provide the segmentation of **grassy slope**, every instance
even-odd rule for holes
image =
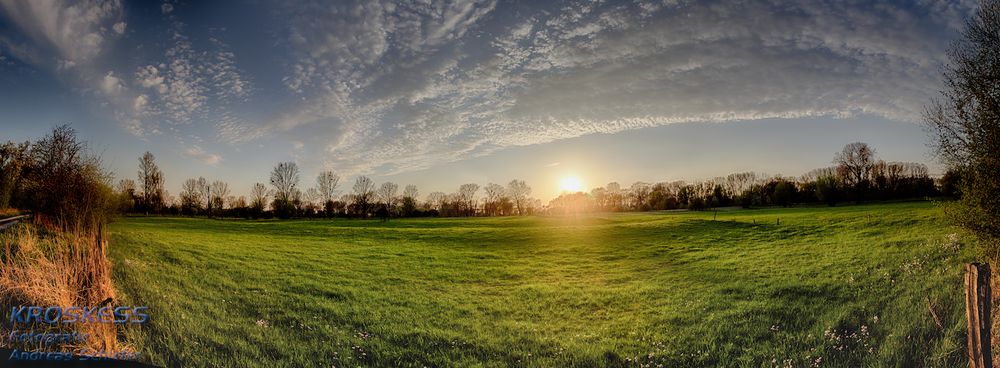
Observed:
[[[964,318],[962,314],[961,265],[971,251],[949,249],[945,235],[956,231],[942,223],[940,210],[928,202],[885,205],[738,211],[696,213],[611,214],[582,218],[411,219],[389,221],[232,221],[179,218],[128,218],[114,225],[111,249],[117,287],[127,302],[151,305],[152,324],[128,334],[158,364],[192,366],[575,366],[657,364],[668,366],[803,366],[819,362],[823,366],[963,366]],[[928,299],[945,327],[939,331],[928,311]]]

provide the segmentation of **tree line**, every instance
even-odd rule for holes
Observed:
[[[888,162],[877,159],[874,149],[863,142],[847,144],[833,159],[834,166],[816,169],[796,178],[743,172],[692,183],[681,181],[653,183],[637,182],[627,186],[614,182],[587,192],[563,193],[546,205],[531,196],[531,187],[522,180],[513,180],[506,184],[489,183],[483,186],[473,183],[461,184],[454,193],[432,192],[421,198],[418,188],[412,184],[401,188],[394,182],[376,183],[368,176],[358,176],[341,195],[341,176],[330,170],[320,172],[308,187],[303,186],[301,170],[295,162],[281,162],[271,170],[267,184],[259,182],[250,186],[249,197],[232,195],[230,186],[224,181],[193,177],[184,181],[177,197],[171,196],[163,188],[164,177],[151,153],[147,152],[139,158],[137,179],[121,179],[116,190],[121,195],[120,208],[123,212],[249,218],[360,218],[494,216],[687,209],[694,210],[730,206],[755,207],[815,203],[835,204],[847,201],[892,200],[957,194],[955,172],[950,172],[936,184],[925,165],[911,162]]]
[[[293,162],[281,162],[271,170],[268,184],[259,182],[251,185],[248,197],[233,195],[227,182],[200,177],[185,180],[178,195],[173,197],[164,188],[164,175],[157,165],[153,154],[147,152],[140,157],[137,179],[120,179],[116,191],[120,194],[119,208],[122,212],[151,214],[194,215],[213,217],[264,218],[330,218],[337,217],[360,218],[487,216],[527,215],[538,213],[542,207],[540,201],[530,197],[532,189],[522,180],[513,180],[505,185],[490,183],[481,188],[475,183],[461,184],[455,193],[431,192],[422,201],[416,185],[406,185],[401,192],[398,184],[391,182],[377,184],[367,176],[356,177],[347,194],[340,194],[341,177],[333,171],[322,171],[316,176],[312,186],[303,187],[299,166]],[[480,188],[485,196],[479,199]]]
[[[615,182],[594,189],[589,192],[565,193],[552,200],[547,208],[547,213],[560,214],[586,212],[607,212],[685,209],[700,210],[716,207],[739,206],[746,208],[766,206],[787,206],[795,204],[824,203],[831,206],[841,202],[859,202],[875,200],[894,200],[957,194],[955,187],[957,181],[956,172],[950,172],[937,182],[931,178],[925,165],[911,162],[886,162],[876,158],[874,149],[866,143],[857,142],[846,145],[833,159],[834,166],[819,168],[798,177],[770,176],[751,172],[741,172],[694,183],[679,181],[655,183],[636,182],[627,187]]]

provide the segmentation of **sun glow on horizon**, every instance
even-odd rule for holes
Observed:
[[[573,176],[565,177],[560,181],[560,190],[567,192],[578,192],[583,190],[583,185],[582,181],[578,178]]]

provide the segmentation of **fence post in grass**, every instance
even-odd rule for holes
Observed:
[[[965,282],[965,297],[968,334],[968,348],[970,368],[992,368],[991,339],[991,320],[990,311],[991,305],[990,268],[988,264],[971,263],[966,265]]]

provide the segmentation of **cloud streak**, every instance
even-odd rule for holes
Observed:
[[[970,2],[866,2],[612,1],[557,4],[483,1],[434,1],[398,4],[393,1],[297,1],[278,4],[260,25],[273,40],[238,43],[240,35],[218,30],[234,24],[187,24],[181,17],[183,4],[157,4],[150,12],[159,14],[167,26],[150,30],[127,18],[119,2],[17,2],[0,0],[0,10],[23,31],[22,37],[0,36],[0,52],[6,57],[49,66],[56,71],[89,70],[83,79],[111,105],[121,125],[136,135],[167,134],[200,142],[203,136],[232,147],[284,139],[297,142],[295,155],[315,159],[314,166],[333,167],[344,173],[398,173],[489,154],[511,147],[539,144],[591,134],[605,134],[685,122],[713,122],[867,114],[903,121],[917,121],[922,104],[937,91],[945,49],[974,5]],[[132,64],[112,65],[98,61],[102,51],[118,40],[133,37],[154,48]],[[185,153],[204,162],[220,159],[193,145]]]
[[[846,4],[838,2],[747,2],[581,3],[539,12],[528,18],[516,16],[531,9],[502,9],[495,3],[435,3],[427,8],[394,7],[391,3],[365,2],[317,9],[312,4],[294,18],[290,39],[300,54],[284,82],[293,93],[309,96],[305,103],[261,128],[289,132],[320,127],[331,138],[322,153],[330,164],[359,172],[395,172],[421,169],[440,163],[488,154],[502,148],[543,143],[590,134],[607,133],[684,122],[708,122],[868,114],[915,122],[923,103],[934,92],[947,41],[954,36],[971,4],[918,3],[897,5],[889,3]]]

